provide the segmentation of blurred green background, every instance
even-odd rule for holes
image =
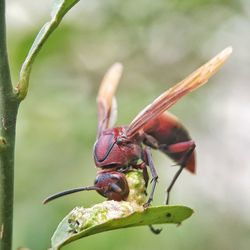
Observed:
[[[194,70],[228,45],[233,45],[234,51],[229,61],[217,75],[204,87],[184,98],[171,109],[183,122],[189,130],[197,145],[197,159],[198,165],[197,176],[184,172],[172,191],[171,204],[184,204],[194,208],[195,214],[180,227],[163,225],[163,233],[157,236],[151,234],[147,227],[141,227],[108,232],[83,239],[63,248],[67,250],[84,249],[122,250],[135,249],[140,250],[159,249],[182,250],[197,249],[222,250],[249,249],[250,243],[250,183],[249,152],[250,142],[249,135],[250,119],[249,115],[250,99],[249,69],[250,19],[250,2],[246,0],[233,1],[199,0],[184,1],[176,0],[140,0],[136,1],[100,0],[84,0],[77,4],[67,15],[58,29],[52,36],[42,50],[34,65],[29,94],[21,106],[18,118],[17,131],[15,184],[14,248],[24,246],[34,250],[47,249],[50,245],[50,238],[58,223],[73,207],[83,205],[87,207],[104,199],[94,192],[81,193],[66,197],[44,206],[41,201],[48,195],[58,191],[82,185],[92,185],[96,172],[92,152],[97,123],[95,98],[101,78],[109,66],[118,60],[124,64],[125,70],[117,95],[119,109],[118,124],[128,124],[139,111],[165,90]],[[19,69],[39,29],[49,18],[52,0],[35,1],[27,0],[8,0],[7,5],[8,46],[13,82],[17,82]],[[162,204],[165,195],[164,190],[177,169],[168,167],[173,163],[159,152],[154,152],[153,156],[160,176],[155,197],[154,204]]]

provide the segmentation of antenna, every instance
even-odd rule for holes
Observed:
[[[89,191],[94,190],[99,191],[97,190],[102,190],[102,188],[94,186],[89,186],[85,187],[81,187],[68,190],[63,191],[52,195],[46,198],[43,202],[43,204],[45,204],[53,200],[63,196],[78,192],[83,191]]]

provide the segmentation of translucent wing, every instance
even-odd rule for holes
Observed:
[[[119,63],[115,63],[107,72],[104,77],[101,83],[98,94],[97,98],[98,112],[98,130],[97,137],[99,137],[103,130],[104,130],[113,126],[116,120],[117,114],[117,107],[115,97],[115,93],[120,79],[122,74],[123,68],[123,66]]]
[[[136,116],[136,117],[131,123],[128,128],[127,133],[127,137],[133,137],[146,125],[148,121],[155,118],[169,108],[174,104],[182,97],[206,83],[211,76],[215,74],[224,63],[231,53],[233,48],[229,47],[221,52],[213,58],[208,62],[192,73],[186,78],[165,92],[156,99]]]

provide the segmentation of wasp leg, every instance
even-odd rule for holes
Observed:
[[[187,141],[186,144],[187,148],[183,155],[182,159],[178,162],[178,165],[180,165],[180,167],[178,171],[176,173],[166,191],[166,197],[165,204],[167,205],[169,204],[170,192],[172,190],[173,186],[178,178],[182,171],[186,166],[195,148],[195,143],[192,141]],[[178,153],[183,150],[183,146],[185,146],[185,142],[180,142],[182,143],[177,143],[169,146],[171,153]],[[178,144],[180,145],[179,150],[178,149]]]
[[[149,147],[146,147],[144,151],[145,155],[145,161],[146,163],[149,167],[150,171],[152,175],[152,181],[151,179],[152,187],[148,200],[144,205],[144,207],[148,207],[153,200],[154,193],[158,178],[158,175],[154,166],[151,153]]]
[[[135,169],[139,169],[142,170],[143,176],[145,183],[145,187],[147,188],[149,180],[149,174],[148,176],[147,166],[145,162],[143,162],[137,165],[133,165],[131,166]]]
[[[156,234],[156,235],[161,233],[162,229],[163,228],[155,228],[151,225],[149,225],[149,227],[152,233]]]
[[[155,193],[155,188],[157,183],[158,175],[154,166],[151,153],[149,147],[146,147],[144,151],[146,160],[144,159],[146,162],[150,169],[151,175],[152,173],[152,178],[151,182],[152,184],[152,188],[147,202],[143,205],[145,209],[146,208],[149,207],[152,201],[153,201],[154,191]],[[156,234],[160,234],[160,233],[162,230],[162,228],[155,228],[151,225],[149,225],[149,227],[152,233]]]

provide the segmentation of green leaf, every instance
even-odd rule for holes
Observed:
[[[166,206],[150,207],[146,209],[130,202],[105,201],[90,208],[86,209],[82,207],[78,207],[72,210],[70,214],[65,217],[61,222],[52,237],[52,249],[56,250],[69,243],[84,237],[99,233],[106,231],[130,227],[148,225],[171,223],[174,224],[179,224],[192,215],[193,211],[191,208],[184,206]]]
[[[52,19],[56,17],[57,18],[62,18],[68,11],[69,10],[78,2],[80,1],[78,0],[54,0],[52,8],[51,15]]]
[[[19,82],[16,88],[17,92],[17,95],[20,100],[23,100],[27,94],[28,90],[29,80],[30,75],[32,66],[36,57],[47,40],[49,36],[50,36],[60,23],[63,17],[79,0],[54,0],[52,9],[51,14],[51,20],[43,25],[43,26],[39,32],[33,43],[27,56],[23,64],[21,69],[19,78]]]

